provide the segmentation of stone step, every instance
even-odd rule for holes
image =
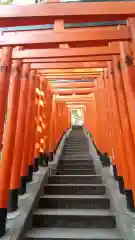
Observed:
[[[84,146],[88,146],[88,144],[86,140],[85,139],[81,141],[72,141],[66,140],[65,146],[72,146],[72,145],[76,146],[80,145]]]
[[[48,177],[48,185],[43,186],[45,195],[41,197],[38,205],[39,209],[34,213],[33,220],[33,228],[24,239],[26,240],[97,240],[122,240],[122,236],[117,232],[115,216],[110,210],[110,201],[106,193],[106,186],[102,182],[101,176],[96,174],[92,157],[89,153],[88,143],[87,139],[80,128],[75,129],[70,134],[65,143],[63,154],[58,166],[57,171],[59,175],[56,175]],[[69,175],[74,174],[76,175]]]
[[[55,194],[76,195],[88,195],[86,194],[95,195],[102,195],[106,193],[105,185],[101,184],[47,184],[49,185],[45,185],[44,190],[45,190],[45,194]]]
[[[88,151],[88,147],[86,146],[66,146],[65,145],[64,150],[73,150],[77,151],[78,149],[82,149],[86,151]]]
[[[72,158],[74,157],[70,157],[66,158],[63,158],[63,163],[68,163],[72,164],[70,163],[75,164],[81,164],[90,163],[88,164],[92,163],[93,165],[93,163],[92,159],[91,161],[89,157],[89,159],[76,157]],[[60,162],[62,161],[61,159]]]
[[[88,142],[85,140],[83,141],[78,142],[70,141],[66,141],[65,145],[64,146],[64,147],[71,146],[88,146]]]
[[[84,174],[88,175],[92,175],[96,174],[96,172],[94,168],[89,169],[85,168],[87,169],[58,169],[58,170],[57,174],[60,175],[58,174],[62,175],[66,175],[64,174],[69,175],[86,175]]]
[[[83,160],[83,162],[80,160],[76,161],[74,165],[74,162],[73,162],[69,160],[60,160],[59,163],[59,165],[66,166],[71,166],[69,165],[76,166],[83,166],[81,167],[90,166],[94,166],[94,164],[92,160]]]
[[[33,220],[33,226],[38,227],[55,227],[84,228],[114,228],[116,227],[116,223],[115,216],[107,210],[98,210],[78,209],[39,209],[34,213]]]
[[[87,143],[86,139],[81,139],[77,141],[75,140],[71,140],[67,139],[66,142],[65,146],[66,145],[73,145],[71,144],[78,145],[78,144],[81,145],[81,144],[84,145],[88,145],[88,141]]]
[[[93,160],[89,153],[83,152],[76,151],[78,152],[74,152],[70,153],[72,152],[63,153],[63,158],[66,158],[70,156],[73,157],[78,157],[80,160],[80,158],[85,159],[91,159],[93,162]]]
[[[80,155],[85,154],[86,154],[87,151],[84,149],[79,148],[77,149],[64,149],[64,154],[66,155],[79,154],[77,155],[82,154]]]
[[[73,148],[74,150],[79,149],[84,149],[88,152],[89,149],[88,146],[79,145],[75,146],[77,145],[68,145],[63,148],[67,150],[70,149],[72,150]]]
[[[51,184],[75,184],[73,183],[80,184],[101,184],[102,182],[101,176],[99,175],[55,175],[48,178],[48,183]]]
[[[25,238],[25,240],[66,240],[122,240],[122,236],[119,234],[117,230],[113,229],[101,229],[92,228],[94,229],[82,228],[77,229],[75,228],[55,228],[49,227],[51,228],[35,228],[30,231]]]
[[[62,157],[63,162],[64,164],[67,160],[69,163],[74,163],[72,164],[77,163],[79,164],[80,163],[84,164],[82,163],[88,162],[86,163],[91,162],[93,163],[92,159],[89,157],[74,156],[65,156],[67,157]]]
[[[61,163],[58,165],[58,169],[66,169],[64,170],[69,169],[93,169],[94,168],[94,164],[88,164],[90,163],[83,165],[85,164],[75,164],[77,165],[73,164],[67,164]]]
[[[39,208],[52,208],[59,209],[57,208],[68,209],[109,209],[110,205],[110,201],[108,197],[103,195],[64,195],[45,195],[40,198],[39,204]]]
[[[78,146],[79,145],[84,146],[88,146],[88,144],[86,140],[82,141],[84,140],[80,141],[77,141],[79,142],[73,141],[66,141],[65,146]]]
[[[70,144],[71,143],[76,143],[74,144],[80,143],[84,143],[82,144],[86,143],[87,145],[87,139],[85,138],[81,138],[80,136],[80,139],[75,139],[77,138],[72,139],[74,138],[70,139],[72,138],[67,138],[66,141],[66,143]]]
[[[90,159],[92,160],[92,158],[88,152],[88,154],[84,153],[81,153],[81,154],[77,152],[78,153],[74,153],[70,154],[72,153],[66,154],[64,154],[64,158],[68,157],[70,155],[71,156],[83,158]]]
[[[86,155],[86,152],[88,156],[89,152],[84,149],[79,149],[81,148],[78,149],[69,149],[71,150],[67,149],[64,149],[63,152],[65,156],[70,155],[82,155],[80,156],[85,155]]]
[[[80,143],[84,143],[82,144],[86,143],[87,145],[87,139],[85,138],[81,138],[79,135],[80,139],[76,139],[76,137],[74,138],[68,138],[66,139],[66,143],[70,144],[71,143],[77,143],[75,144]]]

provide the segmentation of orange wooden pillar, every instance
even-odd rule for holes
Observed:
[[[55,149],[54,147],[54,152],[55,154],[58,147],[60,141],[62,126],[63,128],[62,117],[62,112],[63,108],[62,104],[58,104],[56,101],[56,111],[55,126],[55,137],[54,141],[55,141],[54,145]],[[64,122],[64,119],[63,120]],[[59,124],[60,123],[62,124]]]
[[[47,79],[43,79],[43,88],[41,93],[42,97],[41,99],[42,103],[40,115],[40,124],[41,128],[40,145],[40,165],[43,166],[47,166],[48,164],[48,158],[46,154],[46,150],[47,140],[46,136],[47,124],[47,116],[46,107],[48,108],[46,101],[46,94],[48,83]]]
[[[125,188],[128,189],[130,189],[130,182],[128,169],[126,152],[125,149],[125,144],[124,140],[123,131],[121,123],[121,118],[119,108],[120,107],[117,98],[116,92],[116,88],[114,83],[115,79],[114,72],[114,67],[111,62],[108,62],[108,73],[110,77],[109,76],[108,82],[110,86],[110,92],[112,105],[114,120],[115,129],[115,133],[117,141],[116,140],[117,146],[117,150],[116,148],[117,154],[117,161],[116,165],[118,173],[117,179],[119,183],[119,188],[121,193],[125,193]],[[118,136],[120,137],[117,137]]]
[[[104,71],[104,75],[105,93],[105,99],[104,103],[106,104],[107,113],[107,117],[108,127],[109,137],[108,137],[110,148],[110,154],[112,162],[114,176],[117,180],[117,174],[116,163],[118,158],[117,157],[117,152],[118,154],[117,147],[117,140],[116,131],[116,127],[114,119],[114,115],[112,107],[112,97],[111,93],[112,89],[110,88],[109,79],[112,78],[111,72],[106,70]]]
[[[132,131],[129,136],[129,140],[131,145],[131,148],[133,148],[133,153],[132,151],[133,157],[134,158],[130,157],[130,159],[128,159],[130,163],[130,173],[131,181],[132,191],[127,191],[127,199],[130,199],[130,203],[131,203],[134,197],[134,207],[135,205],[135,183],[134,185],[135,180],[134,176],[135,166],[135,159],[134,161],[135,155],[135,130],[134,126],[135,116],[134,106],[135,100],[135,85],[134,80],[135,72],[135,68],[133,64],[133,59],[132,50],[131,46],[129,42],[120,42],[120,54],[121,70],[124,86],[126,98],[128,109],[129,116],[131,129]],[[133,204],[131,204],[131,209],[133,206]]]
[[[101,74],[101,75],[97,81],[97,92],[95,92],[95,96],[97,112],[98,116],[97,118],[98,122],[97,121],[98,136],[98,140],[97,144],[98,144],[97,146],[100,150],[101,152],[105,152],[104,143],[104,137],[103,133],[104,129],[103,123],[104,125],[104,114],[105,116],[104,109],[104,101],[103,96],[104,98],[103,93],[104,89],[103,82],[103,74]]]
[[[68,129],[72,128],[71,127],[71,113],[70,109],[67,108],[68,118]]]
[[[33,172],[37,171],[38,169],[38,159],[34,156],[36,136],[36,132],[37,126],[36,121],[38,113],[39,95],[37,91],[36,93],[36,89],[39,89],[39,80],[36,74],[36,72],[31,72],[31,73],[33,76],[33,81],[34,79],[33,85],[33,89],[31,97],[31,109],[32,107],[31,118],[30,130],[31,138],[29,139],[30,143],[30,146],[28,154],[28,177],[27,181],[30,182],[32,180],[32,176]]]
[[[96,110],[97,112],[97,133],[98,131],[97,138],[98,139],[97,141],[100,147],[99,149],[100,151],[99,155],[105,152],[109,153],[110,156],[110,140],[109,131],[110,133],[109,126],[109,122],[107,118],[107,114],[106,93],[107,93],[106,91],[105,80],[105,76],[104,72],[102,72],[97,80],[97,87],[98,89],[96,93],[95,91]],[[99,134],[99,138],[98,136]]]
[[[66,131],[67,132],[71,125],[71,114],[70,116],[71,113],[66,104],[65,102],[65,104],[66,118],[66,126],[64,130],[64,133]]]
[[[47,154],[48,150],[47,151],[48,145],[48,136],[49,122],[48,120],[49,116],[47,115],[49,115],[48,111],[49,113],[48,98],[48,82],[45,78],[44,96],[44,106],[43,110],[44,110],[43,114],[42,125],[43,132],[42,133],[42,137],[40,141],[41,141],[41,149],[44,159],[44,160],[48,166],[48,158]]]
[[[102,138],[101,133],[101,128],[102,130],[101,125],[101,115],[100,100],[100,95],[99,93],[100,89],[98,89],[96,93],[95,91],[95,94],[96,108],[97,120],[96,124],[98,133],[96,144],[97,148],[100,149],[100,152],[102,148],[101,145]],[[87,109],[86,110],[87,112]]]
[[[29,154],[29,160],[30,162],[33,157],[33,162],[32,160],[33,166],[33,171],[36,172],[38,171],[39,159],[37,155],[35,155],[36,136],[37,132],[38,116],[39,103],[40,95],[40,79],[38,75],[36,75],[35,80],[35,91],[34,102],[33,115],[33,119],[34,121],[32,123],[31,130],[32,134],[31,141],[31,146]]]
[[[54,130],[53,134],[54,132],[54,137],[53,141],[54,149],[53,153],[55,154],[57,149],[57,145],[59,140],[58,141],[61,126],[60,125],[62,124],[58,124],[61,122],[61,112],[60,103],[59,105],[56,101],[55,119],[54,117]]]
[[[110,138],[109,131],[110,133],[109,126],[109,122],[107,117],[107,113],[108,109],[107,110],[106,95],[107,93],[104,79],[105,77],[103,73],[102,73],[97,81],[98,81],[97,84],[98,89],[95,93],[96,107],[97,115],[98,113],[97,119],[98,123],[97,124],[98,137],[98,146],[99,150],[103,153],[103,152],[107,152],[107,153],[111,154],[110,147]]]
[[[10,81],[10,76],[11,64],[12,48],[10,47],[4,47],[1,49],[0,72],[0,152],[2,148],[2,141],[4,126],[5,117],[7,105],[8,93]]]
[[[120,42],[120,59],[121,65],[122,75],[125,91],[127,101],[128,109],[130,120],[132,130],[134,141],[135,144],[135,130],[134,126],[135,118],[134,104],[135,100],[135,84],[134,80],[135,72],[135,68],[133,64],[133,57],[132,50],[131,46],[129,42]]]
[[[34,70],[30,70],[29,77],[28,81],[29,81],[28,101],[27,108],[26,117],[26,121],[24,135],[23,153],[22,156],[21,173],[21,177],[22,179],[27,178],[28,183],[29,182],[32,181],[33,168],[32,159],[29,159],[29,154],[31,146],[31,135],[32,137],[31,127],[34,120],[33,112],[35,97],[35,85],[36,71]],[[26,186],[24,186],[24,189],[26,189]],[[26,180],[24,184],[26,185]]]
[[[49,152],[49,148],[50,134],[50,120],[51,116],[52,104],[52,93],[49,85],[48,82],[47,82],[45,90],[45,106],[44,108],[46,120],[45,125],[46,129],[45,130],[45,150],[44,148],[45,153],[45,157],[47,162],[49,161],[49,156],[50,156]]]
[[[54,146],[54,130],[55,118],[56,108],[56,104],[55,95],[53,95],[52,98],[52,106],[51,110],[50,123],[49,139],[49,151],[48,156],[49,154],[49,160],[51,161],[53,160]]]
[[[101,131],[101,135],[102,139],[101,138],[102,144],[101,146],[104,151],[100,152],[99,151],[99,155],[102,163],[103,160],[103,166],[110,164],[109,158],[111,160],[113,167],[114,173],[114,177],[118,176],[116,174],[115,168],[116,170],[116,152],[115,135],[114,126],[115,128],[114,121],[114,117],[113,115],[111,101],[112,101],[111,96],[111,88],[109,88],[109,80],[111,76],[107,69],[104,69],[104,74],[101,75],[99,79],[100,82],[99,87],[102,91],[100,91],[101,98],[99,100],[101,115],[101,122],[100,129],[98,129],[98,132]]]
[[[57,125],[59,125],[59,130],[57,136],[57,140],[56,149],[57,149],[62,139],[62,138],[67,131],[69,127],[68,122],[69,118],[68,120],[68,109],[65,103],[63,102],[60,104],[59,105],[58,114],[59,116]],[[60,123],[62,124],[59,124]]]
[[[37,89],[38,97],[37,102],[38,106],[37,111],[36,124],[36,128],[35,145],[35,151],[34,156],[35,154],[36,167],[35,169],[37,172],[38,168],[39,162],[41,156],[40,155],[40,142],[42,134],[42,117],[44,105],[44,95],[41,93],[44,93],[44,79],[38,76],[39,82],[39,88]]]
[[[126,96],[122,74],[122,70],[120,62],[120,58],[117,56],[115,56],[113,61],[114,63],[114,83],[116,88],[116,92],[117,98],[119,105],[119,111],[121,118],[121,124],[123,132],[124,139],[125,145],[124,144],[125,149],[127,164],[127,169],[126,174],[129,174],[128,179],[129,177],[130,184],[128,188],[126,189],[125,190],[127,202],[127,207],[132,210],[134,207],[133,197],[134,185],[134,176],[133,171],[134,173],[134,167],[135,149],[133,139],[132,131],[130,121]]]
[[[10,185],[10,181],[11,173],[13,158],[13,153],[15,140],[16,128],[18,112],[18,108],[20,91],[21,82],[20,79],[21,65],[21,61],[19,60],[15,60],[17,61],[13,61],[10,80],[10,90],[8,102],[9,102],[8,106],[7,113],[6,127],[4,133],[4,142],[2,154],[2,158],[5,163],[8,167],[10,171],[9,173],[8,171],[8,186]],[[14,195],[13,191],[9,189],[9,202],[8,211],[10,212],[14,210],[14,206],[12,205],[14,197],[12,196]],[[10,157],[10,164],[8,163],[9,159],[9,155]]]
[[[90,101],[88,101],[90,102],[86,104],[86,108],[87,120],[86,118],[87,123],[87,127],[90,133],[91,133],[94,141],[96,138],[97,123],[96,114],[96,105],[95,98],[94,98]]]
[[[100,135],[99,134],[100,140],[99,138],[100,144],[100,150],[103,154],[103,152],[107,152],[106,135],[106,128],[107,128],[105,116],[106,117],[105,101],[104,96],[105,98],[104,93],[105,89],[104,88],[104,78],[103,80],[104,76],[103,73],[101,73],[99,79],[96,81],[98,81],[97,85],[98,89],[97,94],[95,93],[97,99],[98,97],[98,106],[99,110],[98,108],[99,114],[99,123],[98,132]]]
[[[104,96],[103,100],[104,98],[104,102],[103,106],[104,104],[105,118],[105,131],[107,147],[107,151],[109,154],[113,162],[114,162],[114,141],[115,143],[114,138],[114,124],[113,120],[111,104],[110,91],[108,88],[108,81],[109,81],[108,77],[108,73],[107,69],[105,70],[104,71],[103,83],[104,85]],[[103,133],[104,135],[104,132]]]
[[[5,90],[3,85],[3,92],[2,92],[0,97],[1,99],[2,95],[4,93],[7,99],[9,83],[9,77],[10,79],[10,88],[9,101],[7,115],[6,126],[4,134],[4,143],[2,153],[2,159],[0,171],[0,226],[1,224],[0,232],[0,236],[3,236],[5,231],[6,216],[7,212],[8,202],[8,188],[9,190],[11,172],[13,155],[14,140],[16,127],[17,114],[18,106],[19,93],[20,85],[20,77],[19,79],[20,72],[18,71],[20,66],[20,61],[14,61],[12,66],[11,79],[10,76],[10,72],[11,62],[10,64],[11,58],[11,50],[10,48],[6,48],[5,50],[4,48],[4,56],[3,56],[5,59],[4,63],[8,64],[7,65],[3,65],[4,69],[0,69],[3,76],[3,80],[5,83]],[[1,116],[3,119],[3,114],[5,113],[7,100],[6,102],[2,101],[0,105],[1,111],[3,108],[3,112]],[[6,59],[5,57],[5,53],[6,55]],[[3,104],[5,104],[5,108],[4,106]],[[10,197],[10,192],[9,195]]]
[[[87,131],[88,131],[88,123],[87,125],[88,121],[88,115],[87,108],[87,104],[85,104],[84,113],[83,111],[84,117],[84,126]]]
[[[14,143],[13,161],[12,170],[10,184],[10,191],[12,190],[16,204],[17,206],[19,189],[20,187],[20,193],[21,195],[24,191],[24,188],[26,179],[22,177],[20,181],[20,173],[22,160],[24,141],[24,134],[26,121],[27,107],[28,100],[29,82],[29,75],[30,65],[26,63],[25,62],[22,66],[21,79],[21,85],[19,102],[18,113],[17,124],[16,128],[15,145]],[[21,187],[20,185],[21,183]]]
[[[93,113],[92,111],[91,113],[91,105],[90,107],[91,103],[92,102],[86,104],[85,121],[85,127],[87,128],[88,132],[92,133],[92,124],[91,117]]]
[[[128,23],[128,25],[132,40],[131,42],[131,46],[133,57],[132,60],[133,60],[134,57],[134,61],[135,59],[135,18],[129,18],[128,21],[127,25]],[[132,55],[128,55],[131,57]]]
[[[40,128],[41,130],[39,142],[39,154],[40,158],[41,162],[40,160],[40,165],[43,165],[43,161],[45,157],[44,152],[44,139],[45,129],[44,131],[45,127],[45,96],[44,98],[45,88],[46,84],[44,79],[42,79],[42,88],[40,93],[41,97],[40,95],[40,101],[39,122]]]
[[[46,93],[48,85],[48,83],[47,79],[43,79],[43,85],[41,93],[41,97],[42,105],[40,108],[41,109],[40,114],[40,124],[41,130],[40,141],[39,145],[40,147],[39,151],[40,159],[40,165],[43,166],[47,166],[48,164],[48,158],[46,154],[46,150],[47,140],[46,136],[47,120],[47,115],[46,108],[48,108],[48,106],[46,100]]]

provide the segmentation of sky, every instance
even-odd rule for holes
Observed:
[[[34,0],[14,0],[13,3],[13,4],[22,5],[31,4],[35,2]]]

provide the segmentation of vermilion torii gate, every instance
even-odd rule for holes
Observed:
[[[26,193],[26,183],[32,180],[32,172],[38,170],[39,159],[41,165],[45,159],[46,164],[53,159],[53,154],[56,152],[57,146],[63,134],[70,126],[70,112],[68,106],[72,102],[73,105],[80,104],[85,106],[84,117],[84,125],[92,134],[96,144],[101,153],[108,152],[111,157],[114,171],[114,175],[118,180],[121,193],[125,193],[127,201],[127,206],[130,210],[134,210],[135,196],[135,173],[135,130],[134,126],[135,118],[134,104],[135,100],[135,93],[134,76],[135,72],[134,61],[135,52],[134,48],[135,28],[135,2],[121,2],[97,3],[83,3],[49,3],[26,6],[4,6],[0,7],[0,27],[19,26],[49,23],[53,23],[55,27],[51,30],[41,30],[6,32],[1,32],[0,39],[0,54],[1,58],[0,73],[0,145],[3,138],[2,156],[0,168],[0,236],[4,236],[6,223],[7,211],[12,212],[18,209],[18,195]],[[64,29],[64,23],[70,23],[94,21],[107,21],[110,20],[127,20],[127,25],[99,27],[93,27],[69,29]]]

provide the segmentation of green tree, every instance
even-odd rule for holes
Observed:
[[[73,109],[72,112],[72,120],[73,118],[74,122],[78,123],[77,122],[79,123],[82,119],[82,114],[80,110],[78,109]]]

